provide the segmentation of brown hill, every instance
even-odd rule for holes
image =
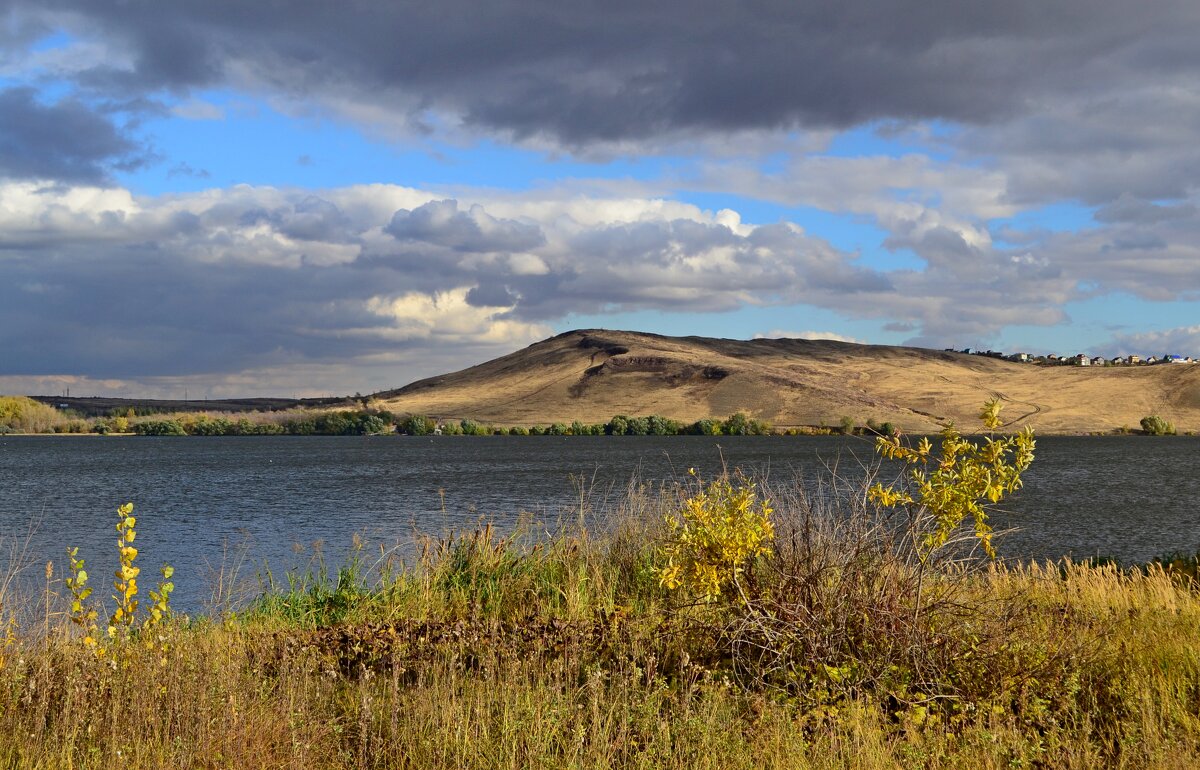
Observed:
[[[1047,367],[926,349],[790,339],[727,340],[696,337],[679,338],[623,331],[581,330],[562,334],[506,356],[455,373],[439,376],[375,395],[392,410],[448,418],[468,417],[501,425],[545,424],[557,421],[605,422],[615,414],[641,415],[658,414],[683,421],[725,416],[741,411],[781,427],[838,423],[846,415],[859,423],[890,421],[908,431],[929,431],[948,419],[965,428],[975,427],[980,403],[995,394],[1006,402],[1005,420],[1019,424],[1030,423],[1042,433],[1102,432],[1125,426],[1136,428],[1141,418],[1154,413],[1174,422],[1179,430],[1200,431],[1200,364],[1117,367]]]

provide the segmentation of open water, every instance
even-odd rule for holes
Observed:
[[[176,566],[177,607],[198,611],[210,593],[211,573],[245,553],[241,576],[250,577],[269,569],[278,576],[309,563],[316,548],[332,567],[348,554],[355,534],[373,550],[413,541],[414,531],[435,534],[474,528],[483,520],[510,529],[523,511],[550,525],[577,515],[581,493],[596,511],[617,500],[632,478],[648,482],[681,479],[693,465],[705,476],[718,472],[723,463],[784,483],[815,485],[833,471],[854,479],[874,460],[871,441],[839,437],[186,437],[0,437],[0,531],[10,543],[29,538],[27,560],[39,577],[47,559],[64,568],[66,545],[78,545],[92,575],[107,575],[115,566],[115,508],[128,500],[135,503],[143,587],[150,587],[163,560]],[[1003,556],[1018,559],[1107,556],[1138,563],[1171,552],[1200,550],[1200,441],[1185,437],[1042,437],[1024,487],[993,520],[997,527],[1019,527],[998,545]],[[98,595],[108,581],[95,579]]]

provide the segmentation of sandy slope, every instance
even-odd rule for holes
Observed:
[[[1129,367],[1044,367],[922,349],[789,339],[744,341],[695,337],[678,338],[623,331],[581,330],[563,334],[508,355],[459,372],[423,380],[398,390],[377,394],[391,409],[446,418],[467,417],[507,425],[568,421],[602,422],[617,414],[658,414],[688,421],[743,411],[779,426],[836,424],[844,414],[863,424],[869,418],[893,422],[907,430],[930,430],[949,418],[964,427],[973,427],[980,404],[993,393],[1006,401],[1005,419],[1034,425],[1041,433],[1096,432],[1137,425],[1142,417],[1154,413],[1173,421],[1180,430],[1200,430],[1200,364]]]

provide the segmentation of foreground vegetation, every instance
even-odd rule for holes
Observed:
[[[249,604],[217,604],[205,618],[170,617],[168,569],[146,607],[137,608],[133,510],[118,511],[119,557],[115,610],[89,595],[82,554],[73,551],[65,577],[47,566],[40,590],[19,593],[16,579],[1,584],[4,635],[0,677],[0,763],[14,767],[712,767],[1191,767],[1200,756],[1200,602],[1192,559],[1127,571],[1112,565],[1006,565],[972,555],[990,542],[985,505],[1017,488],[1034,449],[1030,433],[973,443],[949,430],[937,446],[881,439],[880,448],[905,464],[905,475],[893,483],[845,489],[835,477],[812,494],[730,475],[655,488],[632,486],[615,507],[549,534],[531,525],[502,537],[488,527],[457,537],[425,538],[415,551],[360,550],[334,574],[319,568],[271,585]]]

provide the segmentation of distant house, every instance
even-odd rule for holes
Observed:
[[[1091,364],[1094,366],[1103,366],[1107,364],[1107,362],[1102,356],[1097,356],[1091,359]]]
[[[1127,359],[1123,357],[1118,356],[1113,358],[1109,361],[1111,365],[1124,365],[1128,363]]]
[[[1191,362],[1190,358],[1186,358],[1182,356],[1176,355],[1167,355],[1162,359],[1166,362],[1171,363],[1189,363]]]
[[[1090,366],[1092,363],[1092,359],[1085,354],[1082,353],[1075,356],[1073,360],[1076,365],[1083,366]]]
[[[1053,363],[1058,363],[1060,360],[1059,356],[1052,354],[1048,354],[1046,357],[1046,361]]]
[[[1026,353],[1018,352],[1020,353],[1015,353],[1008,356],[1008,359],[1012,361],[1022,363],[1026,363],[1030,361],[1030,355]]]
[[[1138,364],[1142,362],[1142,359],[1140,355],[1132,354],[1128,358],[1128,363],[1133,364]]]
[[[1155,364],[1159,362],[1158,358],[1152,355],[1145,360],[1145,363],[1150,364]]]

